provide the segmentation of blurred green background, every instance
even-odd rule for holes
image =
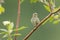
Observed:
[[[18,36],[18,40],[23,40],[23,39],[31,30],[32,29],[34,28],[30,21],[33,13],[36,12],[37,12],[40,19],[41,20],[50,13],[43,7],[43,4],[38,2],[39,3],[35,3],[31,4],[30,1],[31,0],[24,0],[24,1],[21,5],[21,12],[20,19],[21,17],[20,22],[20,23],[19,27],[24,26],[28,27],[28,28],[18,32],[22,34],[19,38]],[[48,22],[44,25],[43,25],[36,30],[30,37],[28,40],[60,40],[60,23],[55,25],[56,24],[53,24],[49,22]],[[4,2],[3,6],[5,9],[6,10],[5,13],[4,12],[1,16],[0,14],[0,28],[5,28],[2,23],[3,21],[8,20],[15,22],[13,23],[16,24],[17,14],[17,9],[18,1],[16,0],[5,0],[5,4]],[[56,0],[56,2],[57,8],[60,4],[60,0]],[[1,39],[3,40],[4,40],[6,39]],[[1,35],[0,37],[1,38]]]

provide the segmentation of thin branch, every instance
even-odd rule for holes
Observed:
[[[18,33],[18,29],[20,20],[20,0],[18,0],[18,12],[17,16],[16,27],[16,35]],[[14,40],[17,40],[17,36],[15,36]]]
[[[60,10],[59,8],[56,12],[52,13],[51,13],[42,20],[41,21],[41,22],[34,27],[26,36],[23,40],[27,40],[32,34],[32,33],[36,31],[38,27],[40,27],[50,16],[51,18],[51,15],[56,13],[60,11]]]
[[[60,11],[60,7],[56,12],[52,12],[50,1],[51,0],[47,1],[49,2],[49,6],[51,11],[49,14],[50,15],[47,15],[44,19],[40,21],[40,23],[35,26],[26,36],[23,40],[27,40],[37,29],[39,27],[49,18],[54,14]]]

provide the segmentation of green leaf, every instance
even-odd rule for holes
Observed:
[[[20,4],[24,2],[24,0],[21,0],[20,3]]]
[[[59,15],[55,15],[54,18],[55,19],[59,19]]]
[[[12,24],[11,22],[7,27],[8,30],[12,30],[14,26],[13,22]]]
[[[54,4],[52,0],[49,2],[53,5]]]
[[[28,27],[23,26],[21,27],[17,30],[22,30]]]
[[[49,5],[50,4],[46,1],[48,0],[39,0],[39,2],[41,2],[45,4],[45,5]]]
[[[7,40],[11,40],[13,39],[8,37]]]
[[[2,38],[4,38],[8,36],[6,33]]]
[[[3,5],[0,4],[0,15],[5,12],[5,8],[1,6]]]
[[[56,1],[52,0],[49,2],[51,3],[54,8],[55,6],[55,2]]]
[[[60,7],[56,8],[54,8],[53,13],[56,12],[59,8],[60,10]]]
[[[23,26],[19,28],[18,27],[18,31],[22,30],[28,27]],[[13,30],[16,31],[16,29]]]
[[[54,18],[54,13],[49,19],[50,23],[51,22],[54,20],[53,16]]]
[[[0,34],[7,34],[7,32],[0,32]]]
[[[12,34],[12,36],[21,36],[21,34],[19,33],[15,34]]]
[[[56,20],[52,23],[54,24],[58,24],[60,21],[58,20]]]
[[[43,0],[39,0],[39,1],[43,3]]]
[[[13,23],[9,23],[11,24],[7,25],[8,32],[10,33],[14,32],[13,31],[14,24]]]
[[[7,32],[7,30],[5,29],[0,29],[0,31]]]
[[[51,12],[50,9],[50,7],[46,5],[44,5],[45,9],[50,12]]]
[[[30,0],[30,3],[34,3],[38,2],[38,0]]]

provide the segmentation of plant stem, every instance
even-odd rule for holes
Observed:
[[[17,16],[16,27],[16,33],[15,34],[19,33],[18,32],[18,30],[20,19],[20,0],[18,0],[18,12]],[[17,36],[15,36],[14,40],[17,40]]]
[[[12,40],[10,33],[8,33],[8,40]]]
[[[53,5],[49,2],[52,0],[48,0],[49,5],[51,13],[53,11],[52,7]]]
[[[49,2],[49,6],[51,11],[49,14],[49,16],[48,14],[45,18],[40,21],[40,23],[35,26],[26,36],[23,40],[27,40],[37,29],[39,27],[49,18],[54,14],[60,11],[60,7],[56,12],[52,12],[50,1],[51,0],[47,1]]]

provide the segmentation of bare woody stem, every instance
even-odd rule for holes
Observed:
[[[20,20],[20,0],[18,0],[18,12],[17,16],[16,27],[16,35],[18,33],[18,29]],[[17,36],[15,36],[14,40],[17,40]]]
[[[49,2],[49,6],[51,11],[49,14],[50,15],[47,15],[44,19],[40,21],[40,23],[35,26],[26,36],[23,40],[27,40],[37,29],[39,27],[49,18],[54,14],[60,11],[60,7],[56,12],[52,12],[50,1],[51,0],[47,1]]]
[[[52,13],[51,13],[42,20],[41,21],[41,22],[34,27],[26,36],[23,40],[27,40],[32,34],[32,33],[36,31],[38,27],[39,27],[50,17],[52,16],[50,15],[57,13],[59,10],[60,12],[60,10],[59,8],[56,12]]]

